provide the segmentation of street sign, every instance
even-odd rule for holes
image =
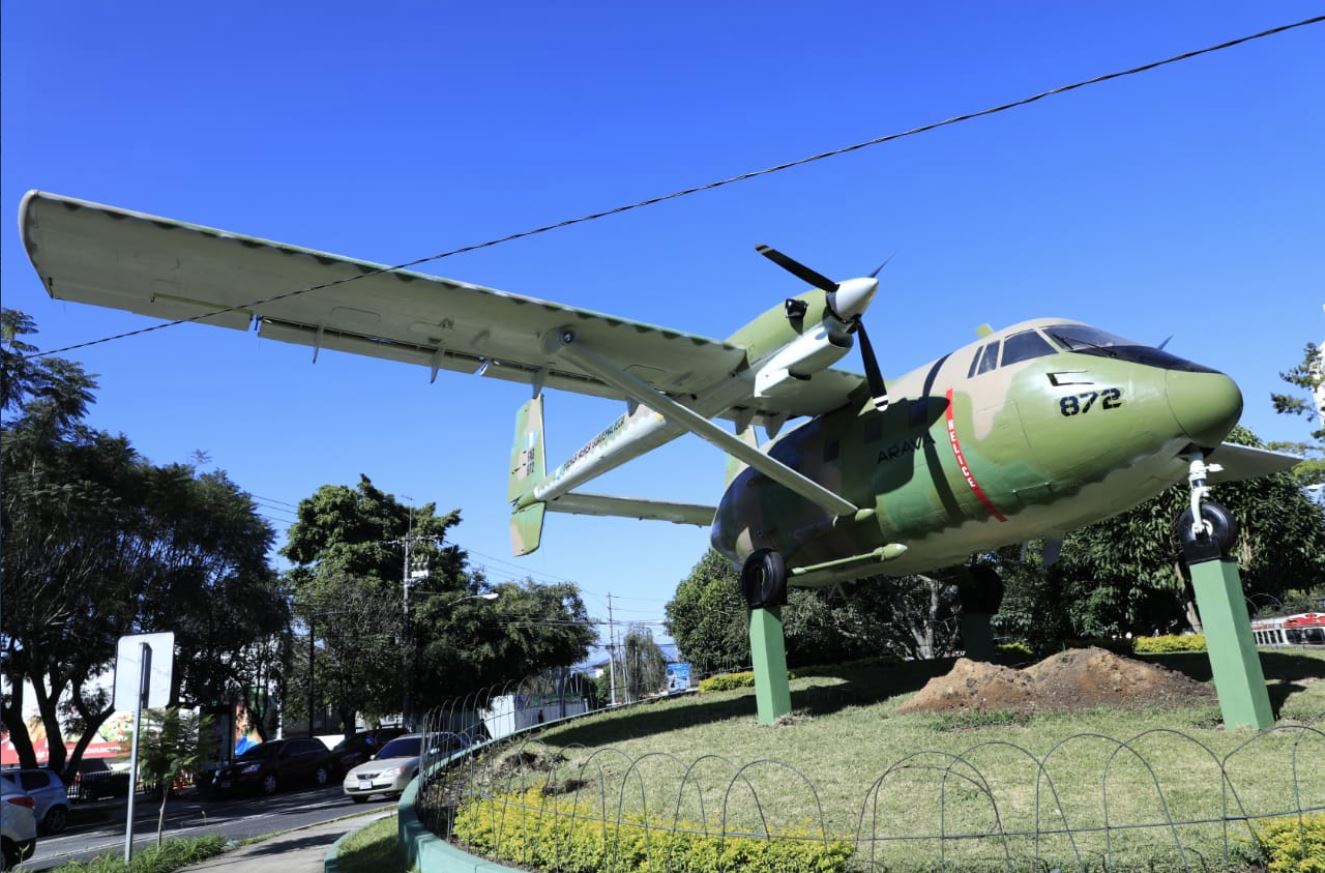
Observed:
[[[157,633],[122,636],[118,642],[115,673],[114,706],[117,711],[131,711],[137,708],[140,688],[142,663],[142,644],[146,643],[150,650],[150,665],[147,694],[142,706],[149,709],[165,707],[169,700],[173,670],[174,632]]]

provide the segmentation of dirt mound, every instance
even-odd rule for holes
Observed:
[[[1167,707],[1215,700],[1210,687],[1168,669],[1117,655],[1099,647],[1064,651],[1022,670],[959,659],[948,674],[930,680],[913,698],[898,708],[898,714],[917,712],[967,712],[1001,710],[1023,713],[1086,710],[1102,706],[1138,708]]]

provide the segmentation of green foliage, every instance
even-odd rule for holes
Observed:
[[[713,873],[730,870],[757,870],[778,873],[838,873],[845,870],[853,850],[850,841],[821,839],[814,829],[774,834],[772,839],[710,835],[693,823],[644,819],[643,815],[625,815],[618,826],[614,815],[610,823],[592,820],[608,818],[589,801],[562,796],[544,796],[538,789],[465,802],[457,812],[454,828],[458,841],[483,855],[544,869],[555,869],[571,873],[595,873],[603,869],[670,870],[680,873]]]
[[[182,712],[177,707],[164,710],[154,710],[147,713],[140,741],[140,772],[144,781],[157,784],[161,790],[161,801],[158,820],[157,845],[162,846],[166,807],[173,785],[183,777],[199,770],[212,756],[212,736],[210,719]]]
[[[703,694],[727,691],[743,688],[753,688],[755,684],[755,674],[751,671],[719,674],[708,677],[700,681],[698,688],[698,694]]]
[[[1248,863],[1265,862],[1265,873],[1325,873],[1325,814],[1314,814],[1301,818],[1287,817],[1256,826],[1255,846],[1245,847],[1241,854]]]
[[[944,579],[925,576],[913,576],[897,579],[875,578],[839,586],[835,591],[792,589],[782,615],[788,662],[793,665],[833,663],[872,656],[884,651],[905,658],[931,658],[949,654],[955,641],[955,591]],[[679,586],[666,608],[667,628],[686,659],[702,673],[749,664],[748,612],[739,588],[739,574],[728,559],[710,548]]]
[[[634,701],[660,692],[665,689],[667,682],[666,659],[647,627],[632,627],[623,638],[620,673],[626,701]]]
[[[1012,641],[999,644],[997,650],[1000,654],[1011,657],[1033,657],[1035,653],[1029,644],[1019,641]]]
[[[3,311],[3,463],[4,621],[0,631],[0,665],[13,692],[6,694],[0,712],[24,766],[36,765],[23,717],[26,678],[51,744],[50,766],[67,774],[111,711],[109,698],[90,681],[112,661],[117,636],[168,627],[176,632],[176,683],[170,703],[189,705],[219,701],[279,671],[279,637],[288,625],[284,592],[265,559],[273,534],[249,497],[220,471],[203,472],[188,464],[154,465],[139,456],[126,437],[94,430],[82,421],[96,383],[74,361],[28,357],[37,350],[21,338],[35,331],[27,315]],[[66,723],[82,734],[71,758],[65,759]]]
[[[1293,470],[1293,475],[1304,485],[1325,483],[1325,421],[1320,420],[1312,395],[1325,383],[1325,348],[1306,343],[1301,361],[1289,370],[1280,373],[1281,380],[1306,395],[1271,393],[1271,401],[1277,413],[1301,416],[1310,421],[1314,420],[1317,427],[1310,435],[1314,443],[1305,442],[1272,444],[1271,448],[1293,452],[1309,458]]]
[[[1132,640],[1132,651],[1137,654],[1166,654],[1178,652],[1206,652],[1206,642],[1204,634],[1198,634],[1178,635],[1170,634],[1166,635],[1144,637],[1137,637]]]
[[[102,855],[85,862],[73,862],[54,868],[53,873],[168,873],[221,854],[225,850],[226,839],[219,835],[209,835],[203,837],[167,840],[160,845],[144,849],[134,855],[129,865],[123,864],[122,855],[115,853]]]

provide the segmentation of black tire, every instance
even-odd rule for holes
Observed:
[[[47,812],[43,820],[42,825],[46,833],[53,835],[63,832],[67,826],[67,811],[66,807],[59,805],[51,807]]]
[[[1211,530],[1209,535],[1193,533],[1193,514],[1189,506],[1180,514],[1175,525],[1174,534],[1182,551],[1189,561],[1196,557],[1214,557],[1218,555],[1228,555],[1237,539],[1239,530],[1236,519],[1226,507],[1218,503],[1204,502],[1200,505],[1202,520],[1209,523]]]
[[[324,787],[329,783],[330,779],[328,767],[319,765],[314,772],[314,782],[319,787]]]
[[[0,838],[0,850],[3,856],[3,869],[8,870],[18,865],[22,858],[17,844],[7,838]]]
[[[279,784],[275,774],[269,773],[263,777],[261,785],[261,790],[264,795],[272,795],[278,790]]]
[[[746,598],[748,606],[752,609],[784,605],[787,601],[787,571],[784,559],[778,552],[770,549],[761,549],[752,553],[746,560],[742,568],[740,580],[742,592]]]
[[[366,803],[369,798],[369,795],[350,795],[352,801],[357,804],[361,804]]]

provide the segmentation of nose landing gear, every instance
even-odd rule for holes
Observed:
[[[1206,465],[1202,452],[1194,452],[1189,457],[1190,505],[1175,519],[1174,536],[1181,548],[1181,556],[1189,570],[1206,639],[1206,645],[1225,727],[1251,727],[1262,730],[1273,725],[1274,721],[1264,677],[1252,634],[1237,563],[1229,555],[1237,538],[1238,527],[1227,507],[1209,501],[1208,473],[1219,471],[1218,465]]]

